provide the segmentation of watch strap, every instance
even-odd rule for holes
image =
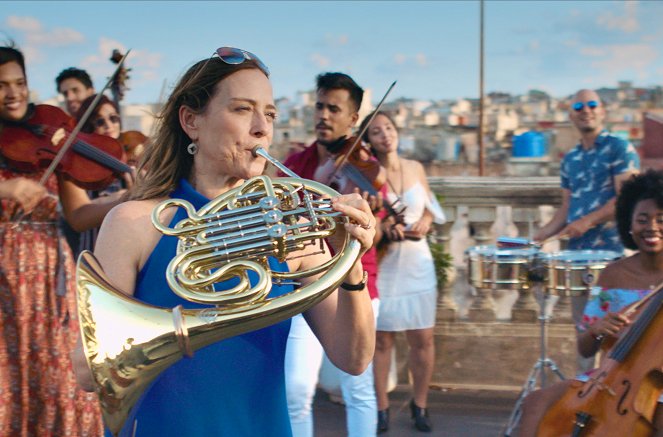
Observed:
[[[357,284],[352,284],[345,282],[341,283],[340,287],[347,291],[360,291],[364,289],[366,285],[368,278],[368,273],[364,270],[362,280]]]

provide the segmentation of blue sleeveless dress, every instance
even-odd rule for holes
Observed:
[[[143,397],[135,411],[136,437],[192,437],[196,436],[221,437],[291,436],[285,393],[284,360],[286,342],[290,327],[290,318],[273,326],[221,341],[194,352],[193,358],[184,358],[163,372]],[[182,300],[171,291],[165,279],[165,269],[176,253],[177,237],[163,236],[138,275],[135,296],[139,300],[153,305],[170,308],[180,304],[187,308],[203,308],[204,306]],[[209,201],[184,180],[170,197],[187,199],[197,210]],[[270,291],[270,297],[292,292],[292,286],[275,286]],[[270,269],[287,272],[287,264],[270,258]],[[130,417],[120,435],[131,437],[135,419]],[[187,217],[185,211],[179,208],[172,223]]]

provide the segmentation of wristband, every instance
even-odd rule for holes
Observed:
[[[364,289],[366,285],[368,278],[368,274],[364,269],[362,280],[357,284],[350,284],[346,282],[344,282],[339,286],[342,288],[347,291],[360,291]]]

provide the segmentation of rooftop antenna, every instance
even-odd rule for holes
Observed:
[[[479,83],[479,112],[478,135],[479,157],[479,176],[484,176],[484,0],[480,0],[480,44],[479,57],[480,64],[479,68],[480,72]]]

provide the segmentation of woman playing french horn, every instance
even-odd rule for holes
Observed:
[[[108,277],[122,291],[140,300],[157,306],[194,308],[199,307],[176,296],[169,290],[164,277],[167,264],[175,255],[176,237],[160,235],[151,222],[152,211],[159,202],[170,197],[187,199],[196,208],[263,172],[266,160],[251,152],[257,145],[267,149],[271,143],[276,112],[268,70],[256,56],[243,50],[222,47],[210,58],[196,63],[184,74],[165,105],[153,147],[145,153],[139,179],[132,190],[132,199],[112,210],[103,224],[97,242],[95,254]],[[190,359],[183,359],[162,373],[146,392],[133,419],[123,427],[122,435],[147,436],[289,436],[290,432],[284,386],[283,360],[290,319],[266,328],[220,341],[200,350]],[[305,317],[335,365],[349,373],[360,374],[373,357],[375,336],[371,303],[365,287],[356,291],[343,290],[347,283],[352,290],[364,280],[361,262],[355,262],[340,288],[305,313]],[[331,208],[350,218],[328,242],[337,251],[348,233],[359,241],[362,254],[373,244],[375,220],[366,201],[354,194],[332,198]],[[270,258],[271,270],[298,271],[322,264],[331,255],[315,246],[308,246],[301,256],[281,262]],[[175,222],[178,214],[171,208],[162,213],[162,223]],[[269,296],[290,292],[292,285],[274,285]],[[302,281],[304,285],[317,280],[314,276]]]

